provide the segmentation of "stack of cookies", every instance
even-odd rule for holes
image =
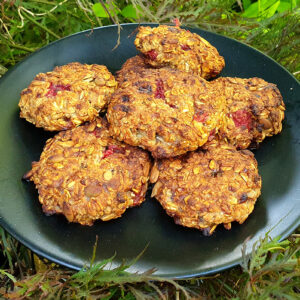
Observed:
[[[20,116],[39,127],[52,131],[61,131],[47,142],[39,161],[32,163],[32,169],[23,177],[35,183],[43,209],[46,214],[63,213],[69,221],[91,226],[96,219],[106,221],[120,217],[127,208],[139,205],[144,202],[149,180],[152,184],[152,194],[177,224],[199,229],[206,235],[210,235],[220,223],[230,230],[232,221],[243,223],[253,210],[255,203],[261,192],[261,178],[258,173],[257,163],[252,152],[248,150],[263,141],[265,137],[281,132],[285,107],[280,93],[276,86],[259,78],[248,79],[221,77],[214,79],[225,66],[224,59],[212,45],[198,35],[177,26],[162,25],[157,27],[140,27],[134,43],[141,54],[127,60],[115,78],[104,66],[73,63],[55,68],[52,72],[38,74],[29,86],[22,92],[19,104],[21,111]]]

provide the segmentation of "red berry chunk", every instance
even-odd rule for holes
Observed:
[[[181,49],[185,51],[190,50],[191,50],[190,46],[185,44],[186,45],[181,45]]]
[[[106,149],[103,154],[103,158],[105,158],[115,153],[120,153],[124,154],[125,153],[125,149],[121,147],[114,145],[109,145]]]
[[[207,119],[208,117],[208,113],[206,112],[201,112],[203,113],[198,113],[194,115],[194,120],[198,122],[204,123]]]
[[[142,195],[142,191],[141,191],[138,193],[134,192],[135,196],[133,200],[133,204],[134,206],[139,205],[142,201],[143,197]]]
[[[209,138],[208,136],[208,141],[212,141],[215,137],[216,131],[215,127],[210,133]]]
[[[156,85],[155,98],[158,98],[165,99],[164,88],[164,87],[162,79],[159,79],[156,81]]]
[[[51,82],[50,85],[49,89],[46,95],[46,97],[51,97],[56,96],[58,91],[63,91],[65,90],[70,91],[71,85],[66,85],[60,84],[56,85]]]
[[[157,51],[153,49],[153,50],[148,51],[146,54],[146,56],[148,56],[150,60],[156,60],[156,59],[158,55]]]
[[[252,116],[250,112],[240,109],[242,110],[235,111],[237,112],[232,113],[232,118],[234,122],[236,127],[244,127],[248,129],[249,132],[252,128]]]
[[[104,151],[106,152],[103,153],[103,158],[105,158],[113,154],[114,153],[113,150],[108,149]]]

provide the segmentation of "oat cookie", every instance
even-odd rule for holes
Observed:
[[[253,211],[254,205],[261,192],[261,179],[258,173],[257,164],[253,154],[248,150],[243,150],[237,151],[234,146],[215,140],[206,144],[204,148],[195,152],[190,152],[179,157],[161,160],[156,161],[151,171],[150,180],[155,185],[152,191],[152,196],[158,200],[169,216],[173,217],[176,223],[188,227],[193,227],[202,230],[205,235],[210,235],[219,224],[223,224],[226,229],[230,229],[232,222],[236,221],[241,224],[245,221],[249,214]]]
[[[220,125],[220,120],[222,119],[224,100],[216,95],[213,97],[206,96],[207,82],[198,76],[188,73],[173,69],[165,68],[158,69],[145,69],[138,73],[132,73],[127,81],[123,81],[112,97],[107,113],[107,117],[110,124],[110,131],[113,136],[119,140],[135,146],[139,146],[150,151],[155,158],[162,158],[171,157],[182,154],[188,151],[192,151],[207,142],[213,132],[214,134]]]
[[[214,47],[207,41],[198,35],[189,31],[180,28],[180,27],[162,25],[153,28],[141,26],[134,42],[137,49],[144,54],[146,63],[154,67],[160,67],[167,66],[199,75],[206,79],[212,78],[219,74],[225,65],[224,58],[220,56],[216,48]]]
[[[34,182],[38,191],[43,210],[47,214],[64,214],[69,222],[75,222],[85,225],[92,225],[95,220],[99,219],[106,221],[120,217],[127,208],[140,205],[144,201],[147,188],[148,176],[151,162],[148,153],[139,148],[130,146],[112,139],[109,135],[106,121],[98,118],[91,123],[69,130],[58,133],[55,137],[48,140],[41,155],[40,160],[32,163],[32,169],[23,177]]]
[[[106,107],[111,95],[116,89],[117,83],[112,75],[105,66],[95,64],[91,65],[76,63],[71,63],[67,65],[56,67],[53,71],[45,73],[41,73],[37,75],[27,88],[22,91],[19,106],[21,111],[19,116],[36,125],[50,131],[58,131],[73,128],[85,122],[94,120],[100,111]]]
[[[284,114],[285,106],[281,95],[275,84],[269,83],[259,78],[253,78],[245,79],[237,78],[221,77],[211,82],[215,90],[223,91],[226,101],[226,110],[225,117],[219,132],[220,137],[241,149],[252,147],[261,142],[267,137],[280,133],[282,129],[282,122],[284,118]]]

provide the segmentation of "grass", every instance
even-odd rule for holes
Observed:
[[[93,261],[97,246],[95,245],[91,262],[91,267],[85,268],[78,272],[43,261],[35,256],[8,235],[2,229],[2,239],[1,246],[5,253],[5,263],[9,268],[0,270],[0,295],[10,299],[27,299],[31,298],[42,299],[150,299],[198,299],[204,297],[212,299],[296,299],[300,292],[300,268],[299,264],[300,254],[300,234],[296,233],[280,243],[277,239],[272,240],[268,234],[253,246],[253,252],[249,255],[243,254],[243,265],[212,276],[179,281],[153,276],[154,269],[140,274],[132,274],[125,271],[137,260],[130,263],[126,262],[113,269],[103,270],[112,262],[113,257],[94,265]],[[21,249],[14,249],[17,244]]]
[[[92,258],[92,266],[78,272],[53,264],[38,257],[0,228],[0,296],[12,299],[22,299],[35,298],[40,299],[156,299],[186,299],[190,298],[217,299],[299,299],[300,273],[299,264],[300,260],[299,253],[300,241],[299,230],[283,241],[273,240],[267,235],[256,244],[250,256],[244,254],[242,265],[212,276],[182,281],[175,281],[164,278],[153,277],[153,270],[140,274],[131,274],[126,271],[133,262],[127,262],[112,270],[103,269],[110,264],[113,257],[95,265]],[[59,38],[83,30],[114,23],[137,22],[149,22],[170,23],[175,18],[179,18],[182,24],[198,27],[238,39],[262,51],[272,57],[294,74],[300,80],[300,68],[299,47],[300,41],[299,8],[288,9],[282,12],[275,12],[267,18],[259,17],[248,19],[243,17],[244,6],[247,1],[221,0],[204,1],[166,0],[145,1],[141,0],[119,1],[61,0],[62,1],[40,0],[23,1],[19,0],[5,0],[0,2],[0,75],[30,53]],[[95,253],[96,246],[91,252]]]
[[[0,5],[1,14],[0,23],[0,72],[3,67],[8,68],[14,65],[28,54],[49,43],[61,37],[83,30],[113,23],[138,22],[149,22],[169,23],[175,18],[179,18],[182,24],[199,27],[235,38],[261,50],[272,57],[292,72],[299,80],[300,62],[299,54],[300,34],[300,29],[298,25],[300,21],[299,8],[276,13],[269,18],[260,20],[254,19],[247,19],[242,16],[242,10],[241,1],[228,0],[194,1],[179,0],[149,1],[138,0],[124,1],[117,1],[107,0],[105,8],[108,12],[107,17],[96,17],[105,15],[104,9],[100,9],[102,1],[76,0],[67,0],[55,1],[49,0],[13,1],[4,0]],[[129,12],[124,13],[124,9],[130,7]]]

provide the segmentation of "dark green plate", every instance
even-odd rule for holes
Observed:
[[[99,238],[96,262],[112,256],[116,253],[115,264],[119,264],[125,259],[133,259],[148,245],[147,250],[130,271],[144,271],[153,267],[159,269],[155,274],[169,277],[180,278],[212,273],[234,266],[241,261],[241,248],[246,238],[251,237],[247,247],[250,252],[251,245],[271,229],[271,236],[287,237],[299,224],[300,182],[300,88],[298,83],[288,72],[275,62],[261,53],[245,45],[231,39],[201,30],[189,28],[191,32],[196,32],[213,44],[225,58],[226,66],[221,75],[226,76],[251,77],[257,76],[278,85],[287,107],[286,118],[282,134],[267,139],[255,153],[263,182],[262,195],[258,200],[254,211],[243,225],[234,224],[230,232],[219,226],[213,236],[205,237],[199,231],[175,225],[172,219],[166,215],[160,205],[148,196],[147,200],[138,208],[129,209],[121,218],[107,222],[98,221],[91,227],[70,224],[61,216],[45,216],[38,201],[38,195],[32,183],[23,182],[20,177],[31,168],[31,161],[38,160],[46,139],[53,135],[36,128],[19,117],[18,101],[20,93],[32,80],[37,73],[51,71],[55,66],[74,62],[104,64],[112,71],[118,70],[126,59],[137,54],[133,43],[136,24],[122,25],[120,46],[112,52],[117,40],[117,26],[104,27],[79,33],[53,43],[31,55],[6,73],[0,82],[0,214],[0,224],[17,239],[35,252],[53,261],[72,268],[78,269],[89,263],[97,234]]]

